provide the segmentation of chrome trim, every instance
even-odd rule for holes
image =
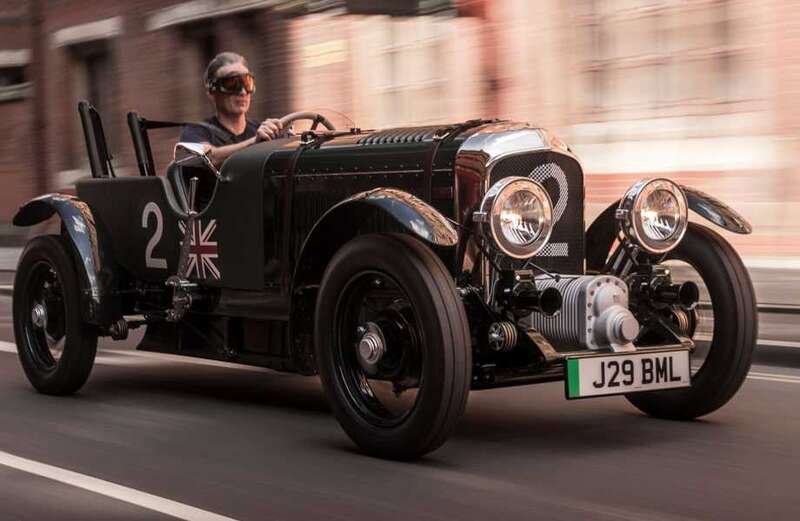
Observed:
[[[357,360],[364,371],[369,375],[375,375],[378,371],[378,365],[386,352],[386,343],[384,335],[380,327],[375,322],[368,322],[357,329],[359,333],[363,332],[356,351]]]
[[[492,169],[503,159],[516,155],[552,151],[573,159],[580,165],[580,160],[564,143],[553,134],[545,129],[521,122],[504,121],[481,126],[466,138],[456,154],[454,169],[456,196],[454,203],[455,217],[459,223],[467,224],[490,187]],[[491,287],[491,267],[489,261],[480,252],[467,250],[462,268],[474,265],[477,261],[476,257],[481,256],[481,279],[487,289]]]
[[[538,183],[525,177],[515,177],[511,176],[503,179],[494,184],[486,193],[480,206],[481,211],[473,214],[473,221],[477,217],[485,216],[485,219],[479,229],[484,236],[491,239],[497,248],[505,254],[515,259],[526,259],[538,253],[548,242],[553,229],[553,206],[548,192]],[[537,234],[529,245],[521,246],[510,244],[500,228],[496,211],[496,205],[507,193],[522,190],[527,190],[534,194],[541,202],[543,209],[544,217]],[[525,186],[525,188],[516,188],[514,185]]]
[[[40,329],[47,329],[47,312],[45,306],[41,303],[36,303],[33,307],[31,311],[31,319],[34,326]]]
[[[630,240],[637,244],[650,253],[661,254],[670,251],[680,243],[688,227],[688,205],[686,195],[678,184],[664,178],[657,178],[653,179],[642,179],[633,184],[625,193],[621,199],[615,216],[624,235]],[[677,202],[681,220],[676,224],[676,231],[670,236],[663,240],[656,240],[649,238],[643,229],[641,220],[635,211],[638,204],[644,197],[657,190],[662,190],[670,192]]]

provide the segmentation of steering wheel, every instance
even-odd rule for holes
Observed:
[[[326,128],[331,131],[336,130],[336,127],[324,116],[318,113],[311,111],[301,111],[299,112],[295,112],[284,116],[279,120],[284,128],[296,121],[301,120],[309,120],[313,121],[310,131],[315,131],[320,123]]]

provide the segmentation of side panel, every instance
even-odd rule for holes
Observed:
[[[96,218],[108,232],[112,240],[113,253],[121,267],[139,279],[154,282],[161,282],[176,272],[179,247],[178,221],[180,213],[173,200],[167,199],[165,179],[158,177],[122,177],[113,179],[98,178],[79,181],[76,186],[78,195],[91,207]]]
[[[183,214],[179,208],[165,179],[161,177],[127,177],[112,179],[90,179],[79,182],[77,188],[80,195],[90,206],[113,238],[113,251],[121,266],[139,279],[159,283],[177,272],[179,246],[182,239]],[[243,289],[261,289],[263,285],[263,219],[261,177],[257,172],[253,175],[229,174],[230,182],[218,184],[209,207],[199,214],[193,234],[189,278],[207,286]]]

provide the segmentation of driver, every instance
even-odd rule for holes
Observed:
[[[250,73],[244,56],[231,52],[222,52],[212,59],[208,65],[204,75],[204,81],[208,96],[214,105],[217,114],[201,123],[189,123],[183,127],[180,138],[182,142],[202,143],[209,145],[209,157],[216,166],[221,165],[227,157],[240,150],[260,141],[267,141],[279,137],[283,128],[278,119],[270,118],[260,122],[245,117],[250,107],[252,94],[255,90],[255,77]]]

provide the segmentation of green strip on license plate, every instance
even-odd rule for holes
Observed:
[[[567,359],[567,370],[568,392],[568,398],[580,397],[580,385],[579,364],[579,360],[575,359]]]

